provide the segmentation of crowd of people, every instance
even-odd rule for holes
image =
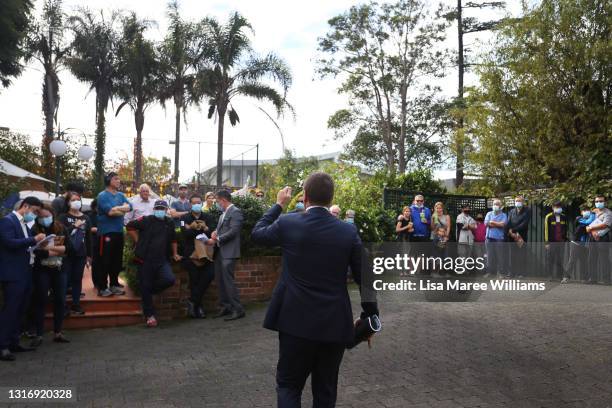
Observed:
[[[455,220],[455,236],[451,236],[452,221],[442,202],[436,202],[432,211],[424,205],[424,196],[417,195],[410,206],[405,206],[397,219],[396,230],[398,241],[412,244],[407,247],[406,251],[416,248],[427,255],[442,257],[450,255],[447,242],[456,241],[456,250],[452,255],[463,257],[487,257],[486,268],[483,272],[484,277],[495,276],[499,278],[522,277],[529,271],[527,245],[532,214],[523,196],[515,197],[513,207],[506,213],[501,199],[493,198],[491,211],[472,216],[470,205],[464,205]],[[606,199],[601,194],[595,198],[594,207],[584,203],[580,208],[581,214],[574,221],[573,235],[569,233],[571,221],[565,213],[563,204],[559,201],[553,203],[551,210],[544,218],[544,249],[546,253],[546,267],[551,276],[566,284],[577,265],[582,265],[584,283],[596,283],[596,272],[600,266],[609,268],[612,262],[609,246],[600,244],[612,242],[612,211],[606,207]],[[441,271],[422,271],[438,278]]]

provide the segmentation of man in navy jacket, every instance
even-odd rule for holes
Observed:
[[[21,352],[34,350],[19,345],[19,338],[21,330],[21,320],[25,312],[31,289],[32,278],[31,265],[31,256],[27,249],[46,237],[44,233],[33,236],[27,224],[35,220],[37,214],[43,204],[37,197],[26,197],[21,203],[19,209],[0,219],[0,283],[2,287],[4,298],[4,304],[0,313],[0,361],[11,361],[15,360],[14,352]]]
[[[356,283],[361,284],[361,266],[362,244],[355,227],[332,216],[326,207],[330,205],[333,199],[334,185],[330,176],[319,171],[310,175],[304,185],[304,201],[307,211],[280,216],[291,198],[291,189],[287,187],[278,193],[277,202],[258,222],[251,233],[254,243],[271,246],[280,246],[282,250],[282,274],[276,286],[265,318],[264,327],[279,332],[279,359],[276,374],[278,407],[300,407],[301,395],[306,379],[312,374],[313,407],[334,407],[336,400],[338,374],[345,347],[354,340],[353,318],[350,300],[346,284],[346,271],[350,265]],[[376,301],[364,302],[362,297],[363,316],[378,314]]]

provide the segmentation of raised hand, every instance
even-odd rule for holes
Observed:
[[[278,192],[277,197],[277,204],[284,208],[288,205],[291,200],[292,191],[291,187],[287,186],[286,186]]]

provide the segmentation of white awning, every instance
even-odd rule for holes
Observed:
[[[5,160],[0,158],[0,173],[18,178],[28,178],[42,181],[55,184],[56,183],[43,177],[37,175],[19,167]]]

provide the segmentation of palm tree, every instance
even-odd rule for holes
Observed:
[[[66,64],[76,78],[91,85],[89,91],[94,90],[96,94],[95,115],[96,127],[95,136],[96,152],[94,166],[94,184],[96,191],[101,190],[104,170],[105,142],[106,137],[105,130],[105,113],[113,94],[114,83],[116,76],[117,49],[119,34],[116,28],[116,24],[119,13],[114,11],[107,20],[101,10],[98,16],[86,8],[79,8],[77,14],[69,18],[74,35],[72,46],[73,51],[71,56],[67,59]]]
[[[151,25],[151,21],[141,20],[133,12],[123,19],[123,29],[118,48],[117,81],[116,94],[122,101],[115,114],[118,115],[123,107],[128,105],[134,114],[136,133],[136,137],[134,145],[134,185],[140,184],[142,172],[142,132],[144,125],[145,111],[157,98],[159,82],[159,62],[153,42],[144,38],[144,31]]]
[[[27,41],[27,52],[25,58],[26,62],[33,58],[43,66],[44,76],[42,87],[42,107],[45,123],[45,132],[42,145],[43,167],[47,177],[51,177],[53,172],[53,162],[48,145],[52,142],[54,132],[53,127],[57,117],[57,112],[59,105],[59,79],[58,74],[64,63],[65,58],[69,53],[70,47],[65,45],[63,33],[65,26],[61,0],[45,0],[40,20],[35,23]]]
[[[223,146],[224,124],[226,113],[228,114],[231,126],[235,126],[239,121],[239,117],[231,102],[235,96],[246,96],[269,101],[273,104],[279,116],[287,109],[293,113],[293,109],[286,99],[286,93],[292,81],[290,69],[285,62],[274,54],[270,53],[263,57],[254,56],[246,30],[253,30],[247,20],[238,13],[234,13],[224,25],[212,18],[208,18],[202,21],[201,25],[210,54],[207,59],[206,64],[200,68],[196,88],[199,94],[209,98],[208,118],[212,118],[216,111],[218,118],[217,184],[221,187],[223,180]],[[262,81],[267,78],[278,83],[282,88],[282,93]]]
[[[199,64],[205,53],[204,43],[198,29],[197,25],[183,20],[179,13],[177,0],[173,0],[168,5],[169,28],[161,47],[161,81],[159,93],[160,102],[165,109],[165,100],[173,99],[175,109],[175,144],[174,181],[178,181],[179,175],[179,154],[181,111],[185,114],[187,106],[192,103],[198,103],[194,90],[195,78],[196,73],[195,69]]]

